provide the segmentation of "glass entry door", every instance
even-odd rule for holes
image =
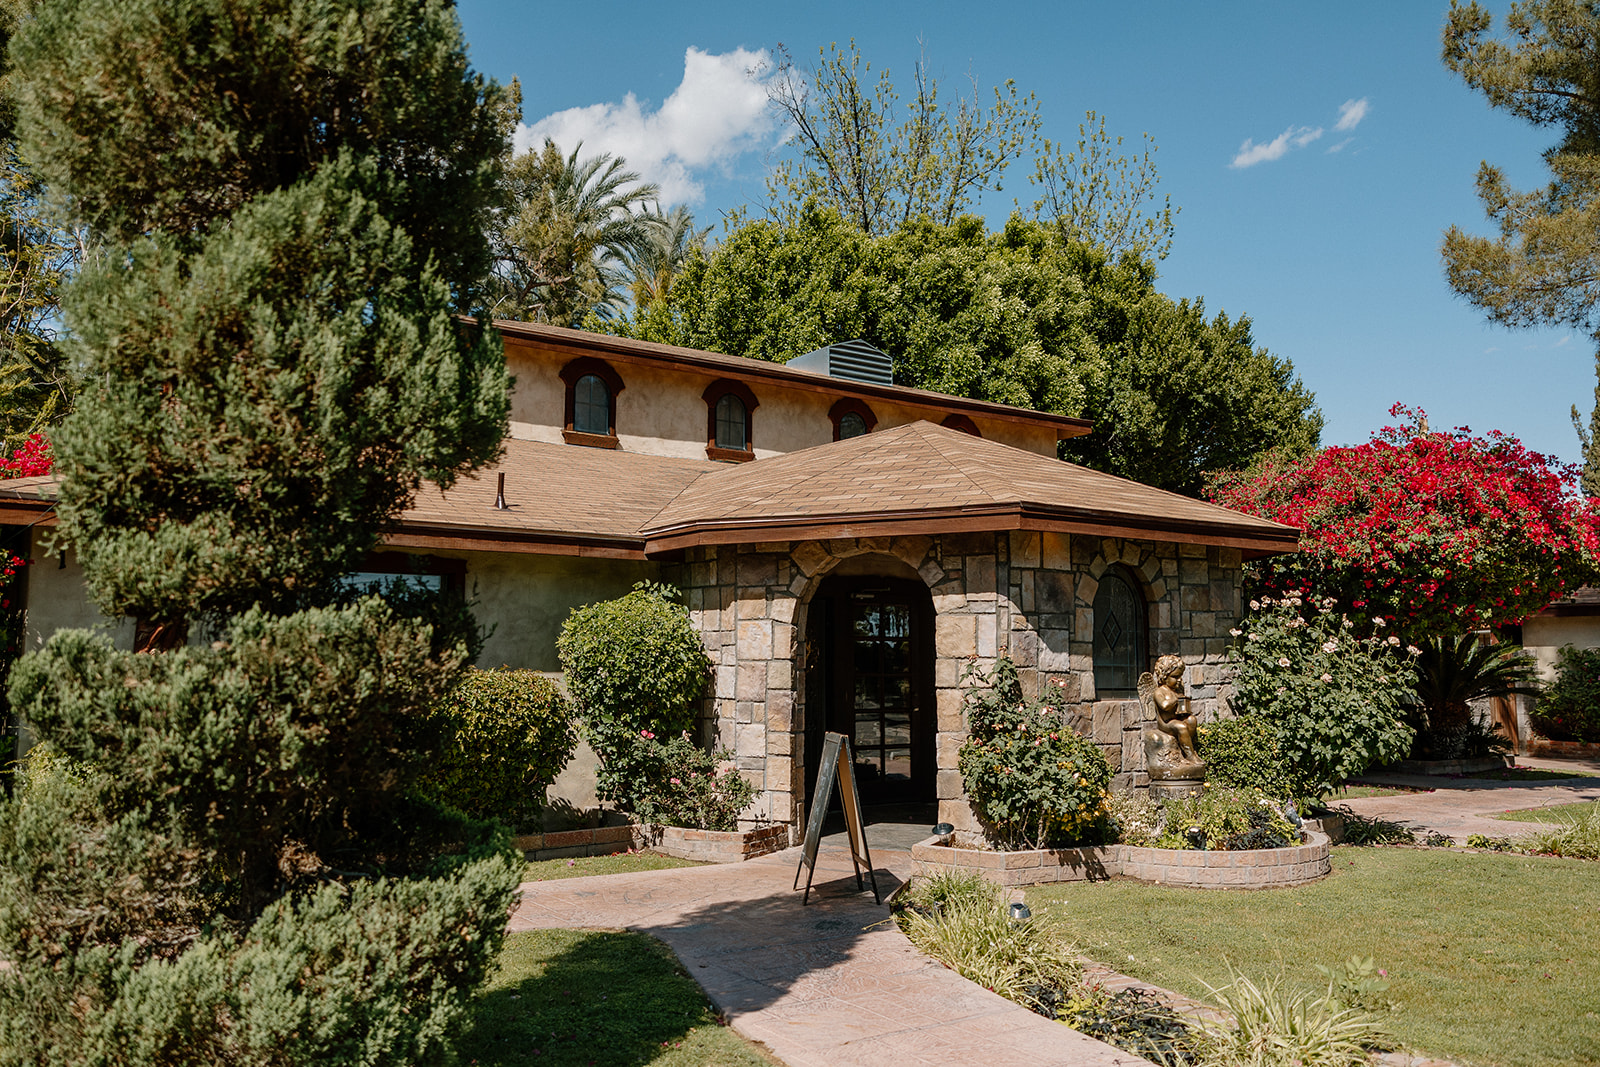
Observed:
[[[921,582],[876,578],[837,578],[827,582],[814,600],[808,645],[812,658],[807,697],[825,704],[823,716],[809,716],[808,723],[826,722],[825,729],[851,737],[857,782],[867,804],[931,799],[934,794],[934,728],[932,670],[932,599]],[[821,729],[808,731],[807,785],[813,782]]]

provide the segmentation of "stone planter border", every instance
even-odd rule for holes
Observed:
[[[956,871],[975,873],[1000,886],[1011,887],[1062,882],[1103,880],[1118,876],[1158,884],[1211,889],[1263,889],[1303,885],[1331,873],[1330,844],[1327,834],[1311,831],[1300,846],[1277,849],[1229,851],[1172,850],[1120,845],[1073,849],[1000,852],[956,848],[940,844],[941,838],[931,837],[912,846],[913,867],[917,876]]]
[[[716,863],[739,862],[778,851],[789,846],[789,826],[777,824],[750,830],[727,832],[694,830],[676,827],[654,827],[631,824],[627,825],[544,833],[513,837],[513,845],[522,850],[527,860],[539,860],[613,854],[631,849],[649,849],[679,858]]]

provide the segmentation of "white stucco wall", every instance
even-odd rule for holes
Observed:
[[[25,649],[31,651],[39,648],[56,630],[82,628],[102,628],[111,635],[117,648],[129,649],[133,648],[134,624],[131,620],[111,621],[105,618],[87,597],[82,573],[75,552],[64,552],[65,567],[62,553],[46,554],[45,547],[55,537],[51,530],[35,528],[31,536],[30,557],[35,563],[27,571],[27,597]]]
[[[1523,648],[1534,656],[1538,662],[1543,679],[1547,682],[1554,680],[1556,662],[1561,647],[1570,644],[1578,648],[1600,648],[1600,616],[1556,616],[1536,615],[1526,620],[1523,626]]]

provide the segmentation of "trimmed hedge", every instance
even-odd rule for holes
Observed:
[[[576,740],[569,703],[550,681],[531,670],[472,670],[438,710],[449,736],[420,784],[427,796],[476,817],[497,819],[520,831],[532,828],[544,804],[544,791],[572,756]]]

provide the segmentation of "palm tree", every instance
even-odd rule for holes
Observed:
[[[490,235],[497,261],[490,289],[494,316],[568,326],[578,324],[591,310],[609,318],[626,304],[621,291],[627,280],[621,265],[630,251],[646,240],[647,214],[634,209],[658,197],[658,188],[627,169],[623,160],[604,153],[579,162],[581,143],[567,156],[547,137],[541,150],[532,150],[509,161],[502,182],[503,206]]]
[[[1468,703],[1479,698],[1539,693],[1536,662],[1518,646],[1481,644],[1476,635],[1468,633],[1457,638],[1432,638],[1422,643],[1422,651],[1416,661],[1418,675],[1415,690],[1421,718],[1418,749],[1425,750],[1451,744],[1451,737],[1471,731],[1472,723]]]
[[[687,208],[680,205],[663,214],[658,204],[640,217],[644,224],[641,239],[629,248],[623,260],[634,305],[640,311],[665,296],[691,256],[702,248],[711,227],[697,229]]]

